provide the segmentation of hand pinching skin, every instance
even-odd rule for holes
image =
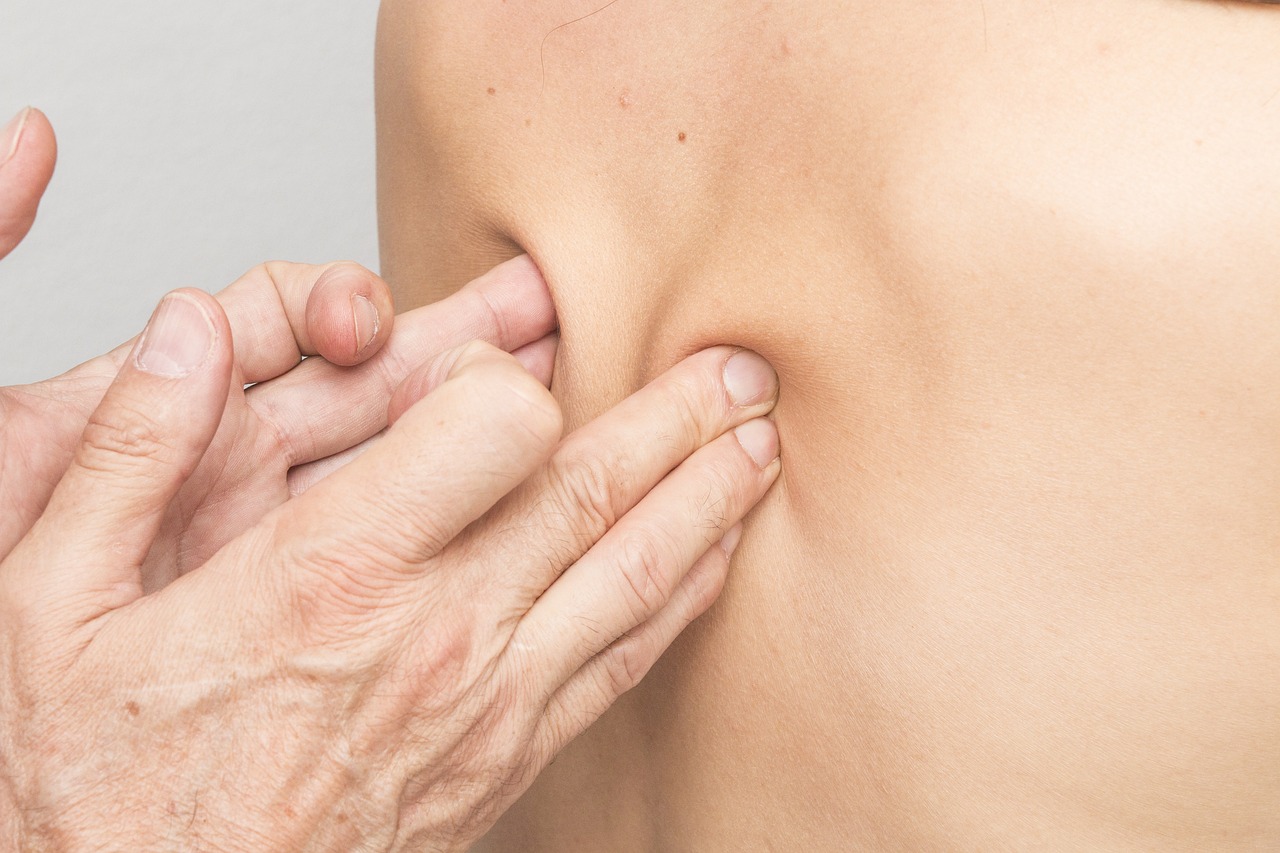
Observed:
[[[0,848],[29,850],[461,850],[483,834],[557,753],[638,681],[683,628],[712,604],[724,583],[742,520],[780,473],[778,436],[768,415],[779,395],[776,374],[757,354],[721,346],[693,355],[590,424],[563,437],[561,412],[548,388],[556,342],[550,299],[533,263],[517,257],[440,303],[392,320],[385,284],[355,265],[265,265],[216,297],[192,289],[168,295],[136,342],[49,385],[2,390],[6,443],[41,424],[56,425],[54,441],[25,451],[47,486],[15,479],[6,454],[0,497],[10,509],[0,537]]]

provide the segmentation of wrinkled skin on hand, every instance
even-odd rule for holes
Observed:
[[[347,321],[351,281],[377,282],[362,270],[332,286],[316,268],[265,268],[216,298],[193,290],[169,295],[138,342],[61,380],[5,393],[3,502],[22,522],[7,521],[0,544],[0,850],[461,850],[483,834],[563,746],[641,679],[660,654],[719,595],[744,517],[780,474],[778,435],[766,416],[778,397],[776,374],[755,354],[721,346],[692,356],[592,423],[562,439],[560,409],[545,387],[553,351],[545,288],[529,260],[517,257],[446,301],[400,318],[376,355],[362,359]],[[154,359],[163,322],[178,322],[181,357]],[[315,339],[330,333],[352,345],[346,354]],[[280,294],[278,312],[251,310],[272,292]],[[0,189],[24,179],[0,164]],[[514,356],[474,338],[488,335],[518,352]],[[277,286],[291,269],[302,285]],[[299,352],[322,354],[297,366]]]
[[[384,429],[390,393],[415,364],[475,337],[520,352],[521,361],[548,382],[554,350],[554,311],[535,271],[518,265],[476,283],[461,298],[394,318],[390,291],[376,275],[351,262],[314,266],[271,261],[258,266],[218,295],[235,339],[236,362],[220,428],[212,444],[170,508],[144,569],[144,588],[157,589],[203,561],[247,526],[355,453],[351,451]],[[41,513],[69,462],[90,416],[132,349],[131,341],[56,378],[30,385],[0,388],[0,549],[11,549]],[[54,167],[57,152],[52,129],[41,112],[29,109],[17,118],[21,130],[16,151],[0,173],[0,259],[28,232]],[[403,329],[385,352],[395,322]],[[244,383],[260,383],[245,392]]]
[[[545,388],[509,355],[478,342],[443,355],[403,384],[391,411],[404,411],[381,442],[229,543],[206,564],[150,596],[129,591],[129,554],[146,551],[134,524],[100,523],[101,502],[138,488],[126,469],[156,464],[163,452],[120,460],[117,443],[90,432],[41,519],[1,565],[0,757],[10,802],[0,806],[24,849],[74,849],[119,844],[133,849],[302,850],[458,850],[480,837],[561,748],[639,680],[674,637],[718,596],[738,533],[729,529],[762,496],[779,472],[776,432],[760,415],[771,408],[777,388],[765,373],[745,403],[735,403],[721,378],[734,358],[760,360],[722,347],[695,355],[602,418],[559,443],[560,412]],[[123,410],[94,416],[103,425],[120,424]],[[67,518],[80,519],[93,534],[77,535]],[[676,437],[646,445],[638,439],[651,433]]]

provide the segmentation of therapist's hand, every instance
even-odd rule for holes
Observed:
[[[233,372],[226,317],[213,297],[191,292],[171,334],[144,334],[93,416],[43,514],[0,565],[0,834],[0,848],[30,850],[458,850],[482,834],[559,750],[640,679],[682,628],[711,604],[724,582],[740,520],[779,475],[777,434],[766,419],[777,394],[776,376],[756,355],[721,346],[692,356],[602,417],[561,440],[561,415],[549,392],[508,354],[480,342],[449,350],[407,377],[394,394],[387,435],[358,458],[270,513],[196,569],[146,596],[140,572],[169,506],[217,433]]]
[[[389,288],[375,275],[352,262],[318,266],[278,263],[262,264],[218,295],[234,344],[233,379],[218,434],[171,505],[143,568],[144,590],[155,590],[208,558],[235,535],[361,449],[365,441],[385,427],[390,393],[414,365],[475,337],[518,352],[518,357],[547,383],[554,353],[554,309],[534,266],[523,258],[495,270],[447,301],[394,318]],[[39,516],[70,460],[87,420],[134,345],[130,342],[55,379],[27,386],[0,388],[0,553],[9,550]],[[39,110],[25,110],[0,135],[0,258],[15,248],[29,230],[55,165],[56,145],[52,128]],[[169,311],[188,312],[190,292],[167,303]],[[165,334],[172,322],[153,322],[153,334]],[[300,364],[303,355],[320,357]],[[245,392],[245,382],[259,384]]]

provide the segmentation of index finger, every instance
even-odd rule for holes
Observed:
[[[475,534],[495,539],[489,546],[496,560],[529,562],[534,570],[510,577],[522,604],[528,605],[544,593],[568,567],[577,561],[668,474],[698,450],[725,433],[772,411],[779,393],[778,379],[772,367],[757,353],[721,345],[692,355],[610,410],[566,437],[546,465],[491,515]]]

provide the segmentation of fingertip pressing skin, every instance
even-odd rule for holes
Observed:
[[[760,418],[746,423],[736,428],[734,434],[740,446],[762,471],[768,469],[779,456],[779,440],[776,427],[770,419]]]
[[[755,405],[763,401],[775,399],[779,390],[777,373],[763,357],[753,351],[744,349],[736,352],[725,363],[722,376],[725,389],[733,405],[742,407]]]
[[[309,296],[306,309],[306,321],[313,345],[320,356],[335,364],[349,366],[363,362],[378,352],[390,335],[393,323],[394,308],[390,290],[382,280],[358,264],[341,262],[332,265],[321,274]]]
[[[527,493],[543,494],[532,507],[514,503],[500,511],[493,523],[500,529],[525,531],[524,521],[531,513],[540,519],[541,536],[533,543],[521,532],[519,544],[511,543],[512,554],[543,548],[548,555],[546,576],[521,581],[530,595],[540,595],[564,567],[563,560],[580,558],[588,549],[585,543],[597,540],[674,469],[702,446],[772,410],[778,393],[776,375],[760,356],[750,351],[720,345],[695,353],[587,425],[566,436],[547,465],[536,476]],[[734,435],[726,435],[727,445],[752,467],[753,477],[774,477],[775,461],[757,462]],[[756,450],[762,459],[768,454],[771,424],[750,426],[744,434],[748,445],[755,436],[765,439]],[[745,359],[743,376],[725,377],[726,368],[737,359]],[[670,440],[654,441],[656,435]]]
[[[555,330],[557,323],[556,312],[550,291],[540,271],[528,255],[521,255],[500,264],[466,285],[459,293],[474,293],[482,297],[496,319],[506,331],[517,325],[524,327],[542,327],[548,332]],[[500,337],[499,347],[511,341],[511,334],[504,332]]]

